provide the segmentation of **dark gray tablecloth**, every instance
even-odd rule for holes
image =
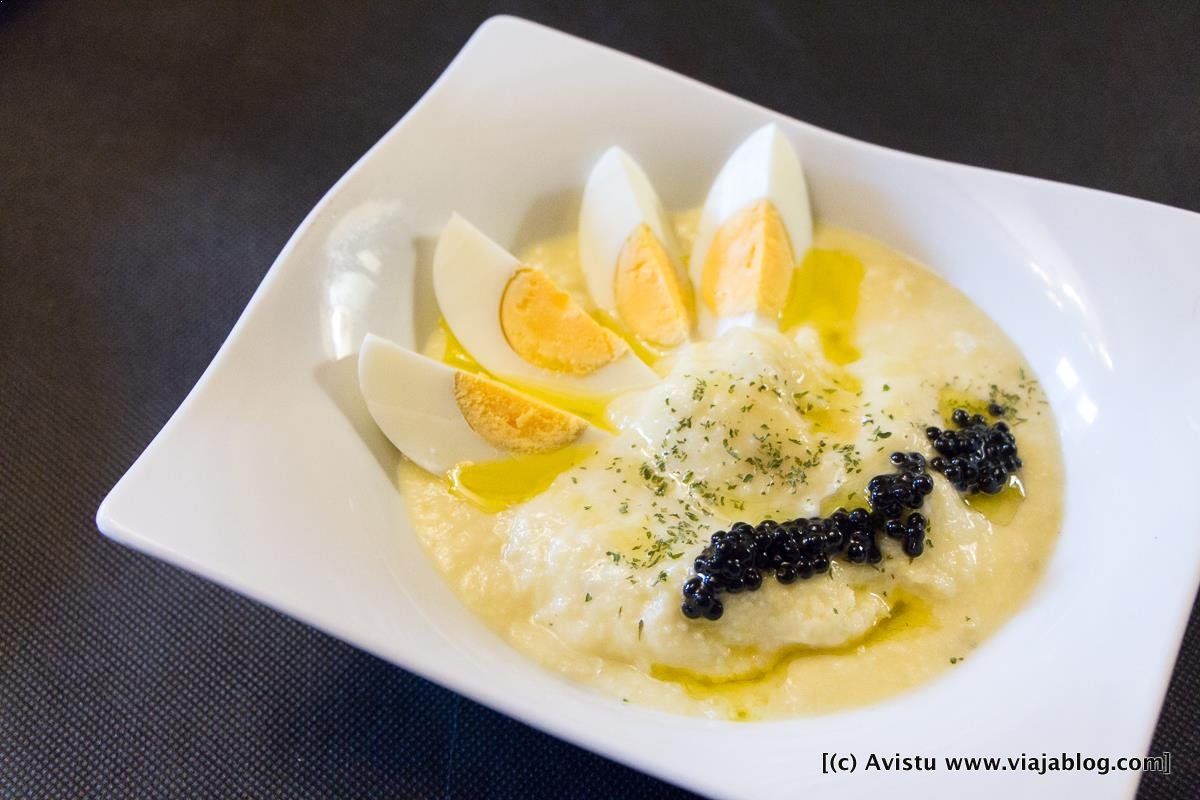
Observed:
[[[933,6],[792,6],[787,4],[584,6],[320,2],[0,2],[0,797],[74,797],[674,797],[684,793],[526,728],[248,601],[102,539],[92,526],[95,507],[197,380],[287,237],[326,189],[416,101],[484,17],[511,10],[638,55],[820,126],[899,149],[1111,190],[1200,211],[1200,7],[1195,3],[1040,10],[951,3]],[[1200,627],[1194,614],[1152,747],[1174,753],[1175,775],[1144,779],[1145,799],[1200,796]]]

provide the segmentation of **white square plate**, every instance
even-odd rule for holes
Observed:
[[[918,755],[1142,755],[1147,747],[1200,574],[1200,509],[1186,502],[1200,483],[1200,216],[1142,201],[898,153],[814,128],[626,56],[523,21],[498,17],[483,26],[421,101],[335,185],[289,241],[214,361],[177,413],[100,506],[97,524],[106,535],[235,589],[514,717],[634,767],[707,794],[731,797],[797,797],[811,790],[853,796],[1062,796],[1120,797],[1132,794],[1140,774],[871,772],[860,766],[866,753]],[[1047,575],[1026,607],[964,664],[922,688],[865,709],[782,722],[732,723],[675,716],[613,701],[545,671],[512,649],[460,605],[411,534],[394,480],[398,457],[370,421],[355,388],[355,352],[368,330],[411,344],[431,329],[435,313],[428,278],[431,238],[455,209],[515,249],[532,239],[572,228],[585,171],[604,148],[617,142],[638,156],[672,208],[696,206],[725,155],[749,132],[770,119],[778,123],[802,153],[817,216],[867,233],[935,268],[998,320],[1031,361],[1047,390],[1060,425],[1068,475],[1066,524]],[[859,756],[855,774],[821,774],[823,751]]]

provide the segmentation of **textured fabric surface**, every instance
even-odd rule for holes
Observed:
[[[259,3],[175,0],[0,2],[0,788],[0,797],[667,797],[685,793],[540,734],[224,590],[108,542],[95,533],[93,516],[99,501],[186,396],[293,229],[328,187],[415,102],[485,16],[506,9],[638,55],[817,125],[904,150],[1116,191],[1200,211],[1200,8],[1196,3],[1042,9],[949,4],[920,6],[737,4],[505,6],[383,3]],[[1174,753],[1175,775],[1143,780],[1144,799],[1200,797],[1200,626],[1194,613],[1151,749]]]

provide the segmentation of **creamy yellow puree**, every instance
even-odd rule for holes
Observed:
[[[406,462],[400,476],[416,534],[462,601],[516,647],[543,665],[624,700],[685,713],[741,720],[776,718],[862,705],[918,685],[945,670],[968,668],[976,647],[1019,609],[1042,574],[1061,524],[1063,475],[1058,434],[1043,394],[1019,352],[995,324],[950,284],[883,245],[848,231],[818,225],[813,245],[794,277],[779,331],[736,329],[714,342],[696,342],[654,357],[664,382],[645,392],[619,399],[608,411],[618,432],[596,451],[572,449],[557,458],[534,457],[457,473],[457,487]],[[877,567],[835,561],[831,573],[784,587],[767,574],[761,591],[723,597],[726,613],[718,622],[685,619],[679,611],[681,586],[710,533],[739,520],[780,519],[827,513],[839,504],[860,504],[868,477],[892,470],[886,458],[896,450],[930,451],[923,432],[959,406],[978,408],[993,400],[1006,405],[1025,467],[1003,495],[967,501],[940,476],[924,510],[932,523],[925,554],[910,560],[891,539],[881,542],[886,558]],[[577,265],[574,235],[541,242],[520,255],[523,263],[543,269],[591,312]],[[426,351],[470,368],[439,331]],[[680,239],[687,243],[694,214],[679,220]]]

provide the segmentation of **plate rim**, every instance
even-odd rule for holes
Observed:
[[[343,189],[371,161],[373,156],[405,123],[417,115],[459,71],[467,56],[486,38],[536,30],[541,34],[568,39],[573,45],[601,49],[607,56],[625,59],[751,109],[796,123],[821,135],[886,154],[889,158],[917,160],[927,167],[974,173],[987,177],[1043,190],[1080,192],[1122,203],[1130,203],[1154,214],[1180,215],[1191,224],[1200,225],[1200,213],[1118,193],[905,152],[824,129],[745,99],[643,59],[516,16],[501,14],[484,20],[417,102],[339,177],[300,222],[270,266],[207,367],[175,411],[118,480],[97,508],[96,525],[106,537],[165,561],[344,640],[351,639],[317,620],[307,610],[264,599],[265,592],[221,574],[123,524],[116,508],[130,488],[131,476],[147,456],[162,447],[166,438],[183,423],[189,409],[210,389],[256,308],[282,279],[284,268],[305,235]],[[600,748],[560,720],[530,717],[517,703],[504,702],[465,682],[450,680],[416,663],[405,663],[368,643],[351,640],[352,645],[544,732],[661,779],[695,790],[704,790],[680,771],[651,757]],[[1173,672],[1170,668],[1164,674],[1142,752],[1149,747]],[[1171,664],[1177,660],[1190,612],[1186,608],[1175,621]],[[1130,773],[1125,788],[1135,788],[1141,773]],[[1200,584],[1200,563],[1195,564],[1193,586]],[[782,721],[755,723],[759,725],[787,724]],[[653,715],[667,713],[642,709]]]

